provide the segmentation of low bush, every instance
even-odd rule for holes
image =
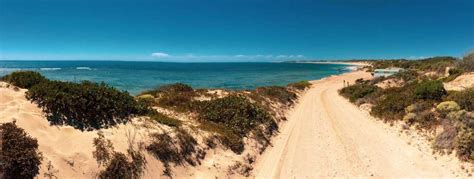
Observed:
[[[415,70],[406,70],[402,71],[398,73],[393,76],[394,77],[398,79],[401,79],[406,82],[409,82],[417,79],[419,75]]]
[[[200,127],[202,129],[216,134],[216,137],[222,145],[233,151],[235,153],[240,154],[243,152],[244,148],[244,144],[241,136],[240,136],[232,130],[225,127],[219,124],[214,123],[210,122],[201,122]]]
[[[112,157],[114,150],[114,148],[112,142],[109,140],[105,139],[105,137],[102,132],[98,132],[98,137],[93,139],[93,145],[95,146],[95,150],[93,152],[93,156],[96,160],[99,165],[105,165]]]
[[[96,149],[92,152],[94,157],[100,166],[104,166],[106,168],[100,172],[98,178],[108,179],[111,178],[127,178],[125,179],[139,178],[143,175],[146,163],[145,156],[139,150],[135,150],[131,144],[130,145],[128,151],[127,149],[128,156],[122,153],[114,151],[114,148],[112,142],[104,137],[103,133],[99,132],[97,138],[94,138],[93,143]]]
[[[145,159],[142,153],[137,152],[128,154],[132,156],[132,161],[130,161],[126,155],[122,153],[118,152],[114,152],[104,171],[101,171],[98,178],[105,179],[118,178],[125,179],[129,179],[140,178],[144,171]]]
[[[442,57],[434,57],[418,60],[407,60],[403,59],[387,60],[380,60],[372,61],[373,70],[374,69],[396,67],[407,69],[425,71],[430,71],[443,72],[447,68],[445,67],[450,67],[455,65],[457,59],[453,57],[446,57],[440,56]]]
[[[173,118],[167,116],[161,113],[157,112],[154,112],[149,114],[150,119],[152,120],[160,123],[171,127],[179,127],[183,124],[182,123],[180,120]]]
[[[153,140],[151,144],[146,147],[147,150],[157,158],[165,164],[172,162],[175,163],[179,163],[181,162],[181,158],[177,147],[174,143],[173,139],[169,135],[165,133],[161,134],[156,133],[151,135],[152,140]]]
[[[180,154],[183,158],[186,161],[190,164],[194,166],[195,164],[194,160],[191,158],[192,156],[196,151],[196,145],[198,144],[195,138],[189,134],[189,133],[182,129],[177,129],[176,132],[177,132],[176,136],[177,140],[177,143],[180,149],[179,152]]]
[[[147,113],[151,110],[146,104],[138,102],[126,92],[122,92],[103,83],[98,84],[86,81],[78,84],[77,83],[53,81],[47,81],[36,85],[29,89],[26,97],[37,104],[45,112],[50,123],[62,125],[66,124],[82,130],[88,130],[104,128],[129,121],[130,118],[135,115],[142,115]]]
[[[379,117],[384,119],[387,120],[396,120],[400,119],[404,116],[405,108],[409,106],[409,105],[413,103],[410,99],[410,97],[405,96],[400,94],[400,93],[393,92],[384,95],[377,100],[371,110],[371,114],[375,116],[375,117]]]
[[[277,129],[276,123],[273,119],[269,113],[259,106],[250,102],[246,97],[238,95],[231,95],[226,97],[203,102],[201,110],[199,114],[199,119],[202,121],[214,122],[215,123],[220,124],[234,131],[240,135],[246,135],[250,131],[256,128],[260,125],[264,125],[266,129],[267,128],[271,128],[270,133]]]
[[[445,90],[442,82],[437,80],[431,80],[429,81],[424,81],[416,85],[415,91],[414,92],[416,96],[418,99],[429,100],[433,100],[437,101],[441,100],[443,96],[447,94],[446,90]]]
[[[5,81],[10,83],[15,86],[28,89],[35,85],[47,80],[45,77],[43,77],[40,73],[32,71],[17,71],[5,76],[0,79],[3,81]]]
[[[311,87],[311,83],[307,81],[301,81],[297,82],[288,84],[289,87],[292,87],[299,90],[306,90],[304,89],[309,88]]]
[[[468,160],[473,161],[474,159],[474,128],[472,128],[467,126],[463,126],[458,130],[458,134],[455,139],[455,143],[457,151],[457,155],[463,160],[467,161]]]
[[[179,83],[164,85],[152,90],[144,92],[139,96],[147,95],[151,95],[157,98],[156,104],[160,106],[173,109],[182,112],[190,111],[194,110],[194,104],[193,99],[196,95],[194,89],[188,85]]]
[[[467,55],[463,57],[463,60],[460,65],[465,71],[472,72],[474,71],[474,52],[472,52]]]
[[[463,75],[461,74],[465,71],[460,68],[451,68],[450,70],[449,68],[448,74],[449,72],[449,76],[443,79],[444,82],[448,82],[453,80],[457,78],[458,76]]]
[[[444,101],[437,105],[436,109],[443,114],[447,114],[451,112],[459,111],[460,109],[460,107],[456,102],[452,101]]]
[[[340,94],[345,97],[349,99],[351,102],[355,102],[358,99],[363,98],[369,95],[378,91],[380,89],[379,88],[373,85],[366,84],[362,83],[358,83],[347,87],[345,87],[340,90]]]
[[[34,178],[39,172],[39,168],[41,164],[42,154],[38,150],[38,141],[27,134],[24,130],[20,128],[14,123],[5,123],[0,125],[0,174],[3,174],[3,178]]]
[[[296,94],[290,91],[286,88],[284,87],[274,86],[270,86],[268,87],[260,87],[256,88],[255,92],[259,95],[268,97],[272,99],[280,102],[284,104],[291,104],[296,100],[297,96]]]
[[[157,158],[162,161],[165,167],[164,174],[171,177],[171,172],[170,163],[181,164],[185,161],[191,165],[195,165],[194,159],[192,158],[193,154],[197,152],[196,146],[197,142],[194,137],[193,137],[183,129],[176,129],[176,142],[172,137],[165,133],[159,134],[157,133],[151,134],[152,140],[151,144],[146,147],[147,151]]]
[[[433,127],[439,123],[438,119],[437,119],[435,114],[431,111],[430,110],[426,110],[417,114],[414,121],[418,126],[419,129],[433,129]]]
[[[466,110],[469,111],[474,111],[474,87],[470,88],[457,92],[451,92],[446,99],[454,101],[459,104],[461,108]]]
[[[433,107],[432,103],[431,103],[427,101],[418,101],[413,104],[406,107],[405,112],[408,113],[418,113],[427,110],[431,109]]]
[[[452,149],[453,151],[455,147],[454,141],[457,135],[457,131],[455,127],[451,126],[447,126],[449,127],[445,127],[442,133],[436,136],[435,140],[433,145],[434,149],[439,150],[447,150],[448,153],[451,153]]]

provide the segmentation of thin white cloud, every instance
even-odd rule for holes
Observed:
[[[232,55],[200,55],[191,53],[180,55],[173,55],[161,52],[156,52],[151,55],[154,59],[159,58],[165,61],[174,62],[227,62],[231,62],[266,61],[275,61],[294,60],[303,59],[306,57],[302,55],[278,55],[266,54],[246,55],[242,54]]]
[[[156,53],[152,53],[151,56],[158,58],[163,58],[170,57],[170,55],[166,53],[160,52],[154,52]]]
[[[406,58],[410,60],[415,60],[420,59],[429,58],[425,56],[410,56]]]

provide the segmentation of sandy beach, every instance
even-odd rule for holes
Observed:
[[[318,61],[320,62],[316,61],[308,61],[306,62],[296,62],[299,63],[304,63],[321,64],[339,64],[343,65],[360,66],[367,66],[371,64],[364,62],[350,62],[340,61],[342,62],[336,61]]]

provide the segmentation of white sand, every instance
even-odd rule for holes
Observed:
[[[313,82],[313,88],[306,93],[288,117],[288,122],[281,128],[281,132],[273,142],[274,146],[270,148],[258,159],[254,172],[256,178],[320,178],[333,177],[340,178],[361,177],[394,178],[451,178],[459,175],[467,178],[466,172],[460,172],[460,162],[452,156],[442,156],[437,159],[431,153],[429,143],[424,140],[416,140],[416,144],[409,145],[409,140],[398,133],[397,129],[372,118],[366,113],[356,107],[338,94],[337,90],[343,87],[343,80],[353,81],[359,78],[370,78],[370,74],[365,72],[358,71],[336,76]]]
[[[467,88],[469,88],[474,87],[474,73],[470,72],[472,73],[467,73],[459,76],[455,79],[454,80],[444,84],[445,89],[448,90],[459,91],[464,90]]]
[[[450,177],[458,175],[465,177],[465,173],[458,172],[460,164],[453,156],[438,157],[436,161],[429,150],[429,143],[418,140],[417,146],[407,144],[408,140],[404,136],[400,137],[396,129],[373,119],[337,94],[337,89],[342,88],[342,80],[351,81],[362,77],[369,78],[370,74],[362,72],[353,72],[344,75],[331,77],[321,80],[312,82],[313,86],[301,99],[293,111],[289,113],[288,120],[281,129],[281,133],[275,138],[274,147],[269,148],[262,156],[258,157],[254,172],[258,178],[265,178],[278,177],[283,178],[298,177],[340,177],[363,176],[390,177]],[[32,136],[38,139],[39,149],[43,154],[44,158],[38,178],[44,178],[45,166],[50,160],[55,169],[54,173],[59,178],[94,178],[100,170],[92,155],[93,148],[92,141],[97,135],[97,131],[87,132],[82,132],[66,126],[50,126],[39,108],[25,99],[25,90],[16,91],[11,88],[5,88],[4,84],[0,84],[0,123],[16,120],[18,126],[24,129]],[[210,150],[201,165],[195,167],[187,166],[178,166],[173,168],[175,178],[228,178],[227,169],[237,161],[241,161],[246,153],[256,154],[256,150],[246,145],[246,151],[241,155],[233,154],[230,150],[225,151],[221,149]],[[112,141],[116,150],[120,152],[125,152],[127,148],[127,133],[136,133],[136,141],[145,141],[148,134],[158,131],[167,130],[164,126],[151,125],[139,119],[134,119],[132,123],[103,130],[106,137]],[[163,164],[150,155],[146,154],[148,164],[144,178],[162,178]]]
[[[57,178],[96,178],[97,174],[102,170],[98,165],[92,154],[94,150],[93,139],[97,137],[97,131],[89,131],[83,132],[67,126],[51,126],[40,109],[25,98],[25,94],[26,90],[22,89],[16,91],[11,87],[7,87],[6,83],[0,81],[0,123],[16,121],[17,125],[22,128],[31,136],[38,140],[39,150],[44,156],[38,178],[44,178],[44,173],[47,172],[46,166],[50,161],[54,168],[52,172]],[[229,167],[242,160],[247,153],[253,155],[258,152],[247,145],[243,155],[238,155],[229,150],[224,150],[220,148],[208,150],[205,160],[199,165],[194,167],[187,165],[172,166],[173,178],[225,178],[229,177],[227,172]],[[149,141],[149,134],[156,132],[171,131],[169,127],[150,122],[139,118],[135,118],[130,122],[125,125],[121,125],[111,128],[102,130],[106,138],[111,140],[117,152],[126,153],[128,146],[129,136],[135,136],[134,139],[136,145],[141,142]],[[145,153],[147,164],[145,171],[144,178],[167,178],[162,175],[164,168],[161,162],[146,152]],[[202,131],[197,131],[191,130],[191,134],[203,145],[202,138],[206,133]],[[183,121],[186,123],[193,123],[190,121]]]

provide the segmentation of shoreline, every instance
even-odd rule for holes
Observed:
[[[326,61],[322,62],[324,61],[319,62],[315,61],[316,62],[307,61],[309,62],[293,62],[296,63],[302,63],[319,64],[337,64],[342,65],[359,66],[367,66],[371,65],[369,63],[361,62],[344,62],[330,61]]]

